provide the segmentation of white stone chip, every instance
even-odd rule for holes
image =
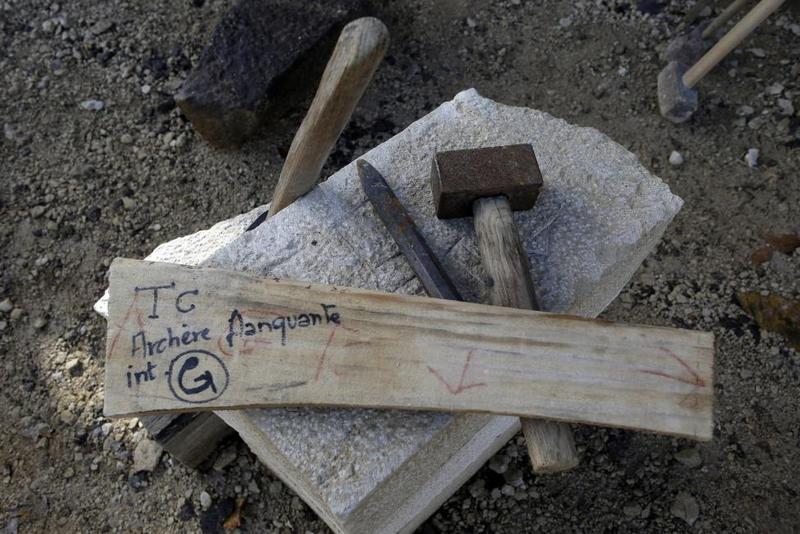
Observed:
[[[754,148],[750,148],[746,153],[744,158],[749,167],[753,168],[757,166],[760,153],[758,149]]]

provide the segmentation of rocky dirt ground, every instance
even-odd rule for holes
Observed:
[[[800,530],[800,361],[796,315],[786,306],[788,337],[771,332],[745,312],[741,291],[798,301],[800,256],[789,237],[775,244],[784,250],[751,258],[772,236],[800,233],[800,14],[794,5],[774,17],[700,85],[702,109],[687,125],[672,125],[659,117],[655,99],[659,54],[691,3],[654,1],[408,1],[376,3],[374,11],[390,26],[393,42],[385,61],[326,167],[327,175],[468,86],[501,102],[538,108],[577,124],[596,127],[630,149],[687,202],[657,249],[604,316],[619,321],[713,330],[718,337],[715,436],[709,444],[631,432],[583,427],[575,431],[583,459],[581,467],[567,474],[536,477],[528,469],[521,437],[512,441],[421,527],[422,532],[597,532],[604,531],[791,532]],[[175,108],[171,98],[198,57],[227,1],[133,2],[58,2],[0,1],[0,121],[5,131],[0,142],[0,409],[0,525],[8,531],[218,531],[239,497],[244,499],[242,531],[325,532],[327,527],[235,438],[197,472],[139,444],[146,438],[136,420],[108,421],[102,415],[105,322],[90,310],[106,285],[106,269],[114,256],[143,257],[161,242],[203,228],[269,200],[290,140],[313,94],[313,86],[276,96],[269,125],[238,152],[209,149]]]

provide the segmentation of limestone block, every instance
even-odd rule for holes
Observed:
[[[364,156],[386,178],[467,300],[484,301],[486,286],[471,219],[436,220],[428,180],[434,151],[506,144],[532,143],[545,181],[535,208],[515,214],[543,310],[595,317],[618,295],[683,204],[660,179],[650,174],[632,154],[595,129],[577,127],[536,110],[501,105],[468,89]],[[518,429],[518,420],[507,417],[367,410],[297,409],[216,412],[238,431],[258,457],[310,504],[336,532],[409,532],[436,508]],[[406,293],[422,293],[422,289],[362,192],[353,162],[253,232],[204,237],[208,251],[188,258],[180,243],[158,247],[158,260],[243,270],[264,275]],[[233,225],[241,229],[252,213]]]

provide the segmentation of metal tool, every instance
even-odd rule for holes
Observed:
[[[526,210],[533,207],[543,181],[532,146],[527,144],[439,152],[435,154],[432,166],[431,185],[438,218],[449,218],[473,215],[476,234],[484,269],[492,281],[489,292],[491,303],[498,306],[538,310],[538,306],[527,258],[512,213],[516,210]],[[539,473],[563,471],[574,467],[580,462],[570,427],[566,423],[525,418],[521,421],[534,471]]]
[[[452,282],[445,272],[407,212],[381,174],[365,160],[357,160],[357,171],[365,193],[375,208],[375,212],[383,222],[425,289],[428,295],[432,297],[458,301],[463,300]]]

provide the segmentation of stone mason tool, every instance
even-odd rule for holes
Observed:
[[[685,64],[674,58],[658,75],[658,97],[660,112],[666,118],[675,123],[682,123],[689,119],[698,108],[698,93],[693,87],[729,53],[754,31],[757,26],[782,5],[785,0],[762,0],[749,12],[703,56],[686,71]]]
[[[439,152],[434,156],[431,177],[431,184],[437,217],[444,219],[473,215],[482,262],[491,280],[490,301],[494,305],[536,310],[538,306],[526,256],[523,250],[511,210],[526,210],[533,207],[542,183],[542,177],[531,145],[511,145],[497,147]],[[555,472],[569,469],[577,465],[579,461],[570,427],[563,423],[522,418],[522,426],[534,470],[538,472]]]
[[[275,214],[311,189],[317,182],[321,169],[360,99],[385,53],[389,42],[388,30],[380,20],[372,17],[363,17],[347,24],[342,31],[333,53],[327,65],[312,103],[291,145],[274,193],[268,213],[265,217],[259,217],[250,227],[254,227]]]
[[[430,297],[454,300],[463,300],[454,285],[426,243],[413,221],[380,173],[365,160],[358,160],[357,165],[358,172],[365,194],[373,205],[376,213],[383,222]],[[571,434],[567,425],[534,420],[523,420],[523,428],[533,436],[528,442],[532,462],[537,472],[553,472],[568,469],[577,465],[578,460]],[[558,432],[556,445],[562,448],[555,451],[541,450],[551,444],[548,433]],[[537,309],[534,298],[528,302],[528,309]],[[528,278],[528,273],[515,273]]]

